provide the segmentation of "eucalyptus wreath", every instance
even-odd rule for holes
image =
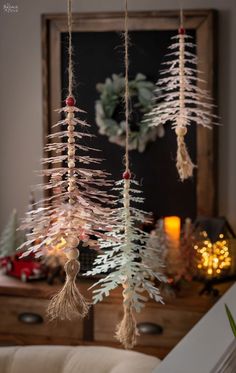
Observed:
[[[104,83],[98,83],[96,87],[97,90],[100,94],[99,100],[97,100],[95,105],[96,121],[99,128],[99,133],[108,137],[110,142],[123,146],[125,145],[125,123],[123,107],[123,102],[125,87],[125,81],[124,77],[116,74],[113,74],[111,78],[107,78]],[[155,138],[164,136],[164,129],[162,126],[150,127],[148,122],[142,121],[144,114],[148,113],[153,107],[155,91],[155,84],[152,82],[147,80],[145,75],[138,73],[134,80],[129,80],[129,89],[131,105],[131,113],[129,121],[130,128],[129,147],[130,151],[136,149],[140,152],[144,151],[148,142],[157,140]]]

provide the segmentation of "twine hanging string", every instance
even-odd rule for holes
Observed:
[[[74,113],[73,106],[69,106],[68,109],[68,153],[68,181],[69,203],[71,205],[73,205],[73,198],[72,194],[73,188],[73,173],[74,173],[73,169],[75,165],[75,155],[74,136],[73,125],[72,121],[74,117]],[[67,0],[68,27],[68,84],[68,94],[67,101],[69,97],[73,99],[72,89],[73,87],[73,73],[72,50],[72,0]]]
[[[129,248],[132,243],[130,241],[130,181],[131,175],[129,167],[129,79],[128,75],[129,71],[129,61],[128,46],[129,42],[128,31],[128,0],[125,0],[125,11],[124,34],[125,66],[125,91],[124,95],[125,111],[125,171],[123,175],[124,181],[124,196],[125,218],[125,244],[127,252],[127,257],[129,254]],[[138,334],[136,326],[136,321],[133,313],[131,299],[132,293],[127,291],[128,287],[127,278],[123,285],[123,308],[124,312],[122,321],[117,325],[116,337],[123,345],[126,349],[133,348],[136,343],[136,337]]]
[[[68,193],[68,201],[70,208],[68,214],[68,232],[66,248],[66,255],[68,260],[65,265],[66,280],[64,286],[60,292],[54,296],[49,304],[48,311],[49,318],[52,320],[58,318],[63,320],[66,319],[82,318],[86,316],[88,312],[89,306],[82,294],[80,292],[76,284],[76,278],[80,269],[79,256],[79,252],[77,248],[79,241],[74,231],[73,214],[73,206],[75,202],[75,197],[76,181],[74,173],[76,160],[75,159],[75,149],[74,114],[76,110],[75,105],[75,101],[72,90],[73,88],[73,73],[72,50],[72,0],[67,0],[69,45],[68,50],[68,95],[66,99],[66,110],[67,115],[66,120],[68,125],[67,128],[67,134],[68,138],[67,143],[67,155],[68,177],[68,185],[67,189]]]
[[[180,9],[180,27],[184,28],[182,27],[184,27],[184,19],[183,8],[181,4]]]
[[[67,0],[67,4],[68,22],[68,36],[69,40],[68,53],[68,96],[72,96],[73,78],[73,71],[72,52],[72,0]]]
[[[126,172],[129,172],[129,75],[128,77],[129,71],[129,55],[128,46],[129,42],[128,27],[128,0],[125,0],[125,22],[124,37],[125,57],[125,96],[124,94],[125,100],[125,132],[126,130],[125,137],[125,168]]]

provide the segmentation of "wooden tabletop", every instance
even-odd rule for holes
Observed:
[[[219,290],[219,298],[208,295],[199,295],[200,290],[203,288],[203,284],[198,282],[192,282],[184,285],[179,292],[177,292],[175,297],[165,298],[165,303],[169,307],[185,309],[195,309],[196,311],[200,311],[208,309],[229,289],[233,282],[226,282],[213,286]],[[42,298],[48,299],[60,289],[64,285],[60,282],[50,285],[45,281],[33,281],[26,283],[24,283],[20,280],[0,273],[0,295],[17,296],[25,297]],[[78,278],[78,286],[83,294],[87,299],[91,299],[92,295],[92,290],[88,290],[95,280],[84,278]],[[103,302],[108,303],[121,303],[122,288],[118,288],[111,292],[111,296],[105,298]],[[163,305],[150,301],[150,305],[162,307]]]
[[[8,295],[25,297],[44,298],[49,298],[63,286],[62,282],[56,280],[53,285],[49,285],[45,280],[33,280],[26,283],[23,282],[19,279],[13,277],[7,276],[1,273],[0,274],[0,295]],[[83,279],[78,281],[78,285],[82,293],[88,295],[88,288],[92,285],[92,281],[87,279]]]

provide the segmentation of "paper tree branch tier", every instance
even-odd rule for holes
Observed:
[[[164,62],[165,68],[161,73],[162,77],[158,80],[156,91],[163,91],[162,97],[157,98],[164,100],[160,103],[158,102],[147,116],[145,120],[150,122],[150,126],[159,126],[167,123],[171,123],[172,127],[175,131],[177,138],[177,152],[176,165],[181,181],[185,180],[193,175],[193,170],[195,166],[190,157],[185,142],[185,138],[189,126],[194,124],[204,126],[202,127],[211,128],[217,118],[213,113],[213,107],[212,100],[207,90],[200,88],[200,84],[205,84],[204,80],[200,76],[201,74],[197,67],[197,58],[194,52],[195,45],[191,41],[191,36],[186,35],[184,27],[180,27],[178,35],[173,37],[173,43],[169,48],[171,52],[167,55],[168,61]]]
[[[103,188],[111,184],[107,180],[107,174],[101,170],[89,168],[91,164],[100,164],[100,159],[90,156],[94,149],[82,144],[80,140],[92,136],[87,133],[88,124],[76,116],[83,111],[75,107],[75,101],[73,97],[67,97],[66,106],[58,111],[66,116],[54,126],[59,127],[59,131],[48,136],[50,141],[45,148],[45,152],[51,155],[43,159],[42,163],[51,166],[42,171],[42,176],[48,177],[48,182],[39,186],[43,191],[51,191],[51,196],[37,203],[37,208],[27,215],[22,225],[22,229],[26,229],[32,233],[27,235],[28,239],[20,248],[25,250],[23,256],[34,253],[36,257],[52,252],[54,248],[59,246],[64,252],[68,259],[65,267],[67,275],[66,283],[62,291],[52,299],[49,309],[49,317],[54,318],[72,318],[76,316],[84,317],[88,310],[87,305],[74,282],[79,269],[79,263],[77,259],[79,252],[77,248],[79,243],[92,248],[97,248],[97,238],[105,237],[104,232],[108,230],[111,223],[111,212],[109,206],[110,198]],[[67,141],[62,142],[66,137]]]

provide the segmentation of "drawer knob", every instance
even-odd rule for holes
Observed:
[[[42,315],[41,317],[39,314],[25,312],[18,315],[18,320],[23,323],[28,324],[39,324],[43,323],[44,319],[43,321]]]
[[[161,335],[163,332],[163,327],[157,324],[148,322],[142,322],[144,323],[139,323],[137,324],[137,328],[139,333],[145,335]]]

